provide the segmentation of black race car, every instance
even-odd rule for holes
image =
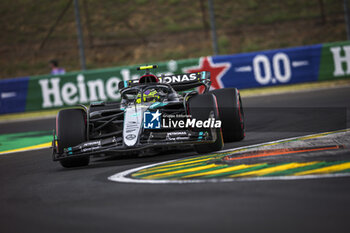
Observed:
[[[235,88],[226,88],[209,91],[210,85],[210,73],[205,71],[201,72],[167,76],[163,75],[158,77],[150,73],[150,69],[157,68],[157,65],[139,67],[138,70],[146,70],[146,74],[142,75],[139,80],[121,81],[119,85],[121,96],[121,102],[101,102],[93,103],[88,107],[82,105],[78,107],[60,110],[56,119],[56,127],[53,140],[53,160],[60,162],[63,167],[70,167],[85,166],[89,164],[90,156],[97,154],[122,155],[155,153],[188,145],[194,148],[197,153],[205,153],[222,150],[224,143],[242,140],[245,136],[244,125],[244,115],[239,91]],[[204,93],[200,94],[195,88],[204,86]]]

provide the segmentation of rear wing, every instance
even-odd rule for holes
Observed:
[[[204,71],[201,72],[191,73],[187,73],[175,75],[163,75],[159,77],[158,76],[159,82],[160,83],[162,83],[171,85],[174,90],[178,91],[182,91],[192,89],[201,86],[205,86],[208,91],[211,83],[210,78],[210,72]],[[127,81],[123,81],[118,84],[119,89],[123,89],[125,88],[139,85],[138,80],[131,80]]]

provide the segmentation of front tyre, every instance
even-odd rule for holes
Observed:
[[[78,109],[66,109],[59,111],[56,120],[56,128],[58,143],[58,153],[62,154],[65,148],[75,146],[85,141],[86,141],[86,114],[84,110],[76,108]],[[60,163],[63,167],[68,168],[84,166],[88,166],[90,158],[88,157],[74,158],[66,158],[60,161]]]
[[[224,88],[222,89],[214,90],[209,92],[216,96],[219,108],[219,112],[222,123],[222,127],[224,142],[233,142],[242,140],[245,136],[244,114],[243,109],[241,98],[238,89],[234,88]]]
[[[202,94],[191,98],[189,101],[189,112],[195,119],[204,121],[208,119],[212,115],[216,119],[220,119],[218,109],[216,98],[213,94]],[[221,128],[217,128],[215,130],[217,136],[215,142],[211,143],[201,144],[195,145],[194,147],[197,153],[207,153],[221,150],[224,146],[222,135]],[[202,131],[202,129],[197,129],[198,131]]]

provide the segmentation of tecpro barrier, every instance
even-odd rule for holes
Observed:
[[[226,87],[236,87],[240,89],[250,88],[326,80],[350,77],[350,42],[340,42],[290,48],[240,54],[202,57],[201,58],[162,62],[158,63],[159,67],[156,71],[159,76],[162,72],[169,75],[202,71],[211,71],[212,88],[216,89]],[[120,67],[67,73],[59,76],[52,75],[34,76],[0,80],[0,114],[30,111],[50,109],[89,103],[94,101],[113,100],[121,99],[118,90],[118,83],[123,80],[137,79],[140,75],[135,66]]]

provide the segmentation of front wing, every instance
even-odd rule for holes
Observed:
[[[205,131],[201,131],[181,130],[183,131],[159,132],[154,132],[154,131],[141,135],[138,143],[131,147],[124,145],[122,137],[113,137],[88,141],[72,147],[65,148],[63,153],[58,153],[57,143],[59,143],[56,137],[56,133],[54,131],[54,136],[52,144],[53,150],[53,160],[57,161],[68,158],[89,156],[95,154],[112,152],[116,154],[126,152],[136,152],[151,148],[160,148],[184,145],[190,145],[208,143],[212,143],[216,141],[217,136],[215,130]]]

